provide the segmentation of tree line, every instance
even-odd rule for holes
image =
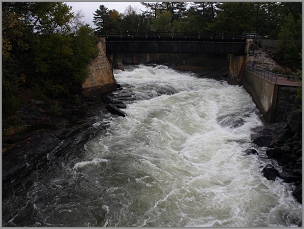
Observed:
[[[110,10],[102,4],[95,12],[93,21],[96,27],[96,31],[107,34],[110,33],[143,33],[147,32],[190,33],[212,34],[216,33],[233,34],[240,34],[254,31],[258,34],[262,35],[266,35],[270,38],[276,39],[288,15],[292,15],[296,23],[301,23],[302,6],[302,2],[207,2],[158,2],[154,3],[146,2],[142,2],[142,4],[147,9],[140,12],[130,6],[126,8],[125,13],[121,14],[115,10]]]

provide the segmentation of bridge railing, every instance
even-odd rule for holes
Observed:
[[[278,76],[282,76],[282,75],[265,70],[259,68],[252,66],[254,67],[248,67],[245,69],[249,72],[253,72],[252,73],[265,79],[275,84],[277,83]]]
[[[248,67],[247,66],[246,71],[254,73],[254,74],[263,78],[275,84],[277,84],[278,80],[278,77],[283,77],[289,79],[296,79],[296,76],[292,75],[285,75],[272,72],[258,68],[253,66],[254,67]]]
[[[98,36],[102,36],[107,38],[107,40],[130,40],[128,39],[137,40],[143,40],[148,39],[157,40],[161,40],[170,38],[174,40],[181,40],[179,39],[186,40],[213,40],[220,41],[218,40],[229,41],[244,41],[244,43],[246,39],[244,36],[240,35],[227,35],[211,34],[189,33],[154,33],[152,32],[139,34],[137,33],[115,33],[105,34],[96,32],[95,34]]]

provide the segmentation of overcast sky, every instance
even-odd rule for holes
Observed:
[[[125,9],[130,5],[135,9],[139,11],[141,10],[145,10],[145,7],[138,2],[129,2],[123,1],[117,2],[113,1],[109,2],[105,2],[101,1],[97,2],[87,2],[83,1],[85,2],[66,2],[67,5],[72,6],[72,11],[76,13],[81,10],[85,17],[81,20],[88,24],[93,28],[95,28],[95,27],[92,21],[93,21],[93,13],[98,9],[101,4],[105,6],[110,10],[116,9],[119,13],[124,13]]]

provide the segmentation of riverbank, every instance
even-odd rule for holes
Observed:
[[[281,179],[285,182],[294,184],[295,188],[292,194],[298,202],[302,204],[302,110],[291,110],[284,121],[271,124],[264,124],[264,126],[258,130],[256,135],[252,136],[253,143],[259,147],[266,147],[266,155],[273,161],[264,167],[262,171],[263,175],[269,180]],[[280,167],[275,166],[276,162]],[[254,151],[250,151],[252,152],[257,153]]]
[[[81,150],[84,144],[98,134],[103,133],[107,127],[111,118],[119,116],[108,111],[108,106],[114,99],[122,105],[124,100],[131,99],[125,96],[129,91],[128,87],[124,88],[118,88],[112,93],[87,97],[78,95],[73,98],[56,101],[56,111],[54,115],[53,104],[33,97],[27,100],[26,102],[17,113],[19,118],[23,120],[23,124],[26,126],[25,130],[15,134],[3,135],[2,140],[2,177],[3,187],[15,180],[14,185],[18,186],[18,183],[23,182],[20,178],[50,163],[57,158],[66,156],[60,154],[66,149],[74,149],[74,151]]]

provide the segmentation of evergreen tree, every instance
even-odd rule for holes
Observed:
[[[108,26],[110,16],[109,13],[109,9],[103,5],[101,5],[100,4],[99,9],[97,9],[93,15],[93,22],[96,27],[94,31],[100,34],[106,34],[108,31]]]
[[[279,46],[277,47],[278,49],[278,61],[283,65],[287,67],[289,67],[294,70],[302,68],[301,67],[301,58],[300,60],[301,54],[301,47],[297,42],[298,37],[299,39],[299,34],[298,27],[299,29],[300,20],[296,21],[291,13],[289,13],[284,22],[278,35],[280,42]]]
[[[217,5],[216,17],[215,17],[214,21],[208,24],[208,29],[215,33],[233,34],[241,34],[247,32],[251,32],[255,27],[255,20],[254,3],[248,2],[225,2]]]

